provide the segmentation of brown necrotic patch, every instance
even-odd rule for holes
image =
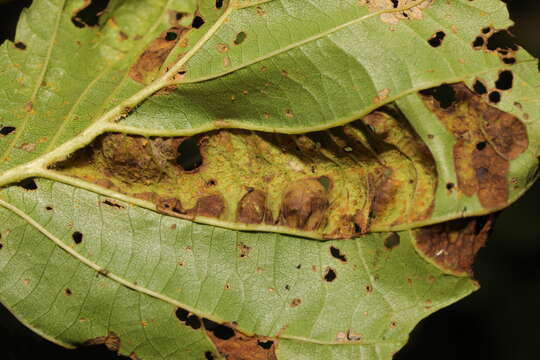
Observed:
[[[154,204],[157,211],[169,215],[194,220],[206,218],[217,218],[222,221],[256,230],[268,226],[288,232],[292,229],[296,232],[322,238],[348,238],[369,232],[387,230],[403,224],[424,220],[430,216],[437,182],[435,166],[431,153],[396,108],[387,107],[347,125],[325,131],[294,135],[287,135],[238,130],[217,130],[191,137],[146,137],[113,133],[100,136],[91,145],[70,157],[67,161],[53,165],[53,169],[98,185]]]
[[[207,335],[213,343],[218,352],[226,359],[231,360],[276,360],[275,350],[276,348],[276,339],[274,338],[256,335],[247,335],[230,326],[223,324],[219,324],[207,319],[203,319],[204,327]]]
[[[456,141],[453,151],[458,184],[457,189],[468,196],[477,195],[483,207],[487,209],[498,209],[508,204],[508,173],[511,160],[515,159],[528,148],[528,137],[525,125],[514,115],[499,110],[474,93],[462,84],[450,85],[455,93],[455,102],[450,106],[445,108],[431,95],[423,94],[424,100],[427,105],[439,118],[455,137]]]
[[[169,54],[175,46],[187,33],[191,28],[179,26],[173,26],[162,32],[147,48],[140,56],[135,64],[130,69],[129,74],[132,79],[140,83],[145,84],[149,83],[155,78],[166,59]]]
[[[493,223],[493,217],[491,216],[455,220],[427,227],[414,231],[414,240],[416,249],[445,272],[461,276],[472,276],[474,272],[472,268],[476,254],[485,244]]]

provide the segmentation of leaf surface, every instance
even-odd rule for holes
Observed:
[[[484,245],[493,220],[488,215],[511,204],[538,178],[540,77],[536,60],[516,45],[504,29],[511,25],[504,3],[494,0],[425,1],[221,0],[111,1],[105,9],[95,10],[93,0],[37,0],[21,17],[15,40],[0,46],[0,183],[0,300],[25,324],[48,339],[67,347],[101,344],[133,359],[337,359],[388,359],[404,345],[413,327],[424,317],[474,291],[479,286],[471,278],[474,255]]]

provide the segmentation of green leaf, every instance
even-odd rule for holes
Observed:
[[[275,234],[249,234],[195,223],[162,215],[121,202],[108,203],[109,199],[84,190],[46,180],[36,181],[38,189],[29,191],[16,187],[5,190],[1,197],[11,204],[1,211],[3,228],[0,267],[2,302],[30,327],[59,343],[70,346],[113,333],[121,339],[121,354],[135,353],[141,359],[159,359],[172,352],[180,359],[200,359],[203,352],[213,349],[202,328],[194,330],[174,316],[177,306],[199,317],[234,325],[235,330],[248,335],[264,335],[276,342],[275,348],[278,358],[288,358],[299,351],[306,351],[310,358],[338,357],[339,353],[361,354],[369,359],[375,354],[396,352],[404,343],[410,331],[420,319],[477,289],[471,279],[448,276],[422,259],[412,247],[409,232],[400,232],[392,247],[385,247],[385,234],[374,234],[367,237],[323,243]],[[331,344],[337,344],[326,350],[319,350]]]
[[[129,0],[110,2],[107,8],[92,13],[92,0],[52,0],[36,2],[21,15],[14,43],[7,41],[0,46],[0,87],[4,92],[0,105],[0,300],[25,324],[48,339],[66,347],[100,344],[135,359],[324,359],[388,359],[403,346],[414,326],[424,317],[474,291],[478,285],[470,278],[475,254],[484,244],[493,220],[488,215],[509,205],[525,192],[538,177],[540,138],[539,74],[536,60],[516,45],[503,29],[511,25],[505,5],[498,0],[394,1],[254,0]]]

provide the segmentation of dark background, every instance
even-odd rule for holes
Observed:
[[[471,359],[507,360],[540,359],[538,344],[540,337],[540,269],[539,265],[540,252],[540,183],[537,183],[525,196],[500,215],[487,247],[480,251],[475,267],[476,277],[482,286],[480,290],[459,302],[433,314],[418,325],[411,335],[409,343],[395,356],[395,360],[415,360],[434,359],[438,360]],[[0,359],[23,360],[38,358],[71,359],[119,359],[102,347],[87,348],[74,351],[61,348],[40,338],[15,320],[7,310],[0,306]],[[540,58],[540,1],[529,0],[507,0],[512,19],[517,23],[511,30],[520,44],[535,56]],[[0,6],[0,43],[6,38],[13,39],[17,18],[21,8],[30,4],[28,0],[16,0],[9,4]]]

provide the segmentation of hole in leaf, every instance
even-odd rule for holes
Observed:
[[[328,282],[331,282],[335,280],[337,276],[335,270],[329,267],[329,268],[326,269],[324,276],[324,280]]]
[[[217,9],[221,9],[223,5],[223,0],[216,0],[215,2],[215,6]]]
[[[105,200],[104,202],[103,200],[103,204],[113,207],[119,208],[120,209],[124,209],[124,206],[121,205],[116,203],[109,200]]]
[[[178,308],[175,312],[175,315],[180,321],[184,322],[187,320],[189,313],[188,311],[182,308]]]
[[[14,43],[14,45],[17,49],[24,50],[25,50],[27,46],[26,45],[24,42],[18,41]]]
[[[400,236],[396,233],[392,233],[384,240],[384,244],[385,248],[390,249],[392,249],[396,247],[400,244]]]
[[[239,45],[243,43],[245,40],[247,36],[245,32],[242,31],[237,34],[235,39],[234,42],[235,45]]]
[[[68,288],[65,289],[65,294],[68,296],[72,295],[72,291]]]
[[[473,42],[473,47],[476,48],[481,48],[484,44],[484,39],[481,37],[477,37]]]
[[[267,350],[271,348],[274,342],[272,340],[264,341],[258,340],[256,344],[262,348]]]
[[[508,31],[504,30],[500,30],[491,35],[488,39],[487,44],[487,48],[493,51],[498,49],[518,51],[518,46],[517,46],[513,37]]]
[[[512,71],[506,70],[499,73],[499,76],[495,83],[496,88],[500,90],[508,90],[512,88],[513,84],[513,75]]]
[[[194,137],[190,137],[181,143],[178,148],[179,155],[176,159],[177,164],[181,166],[185,171],[191,171],[197,169],[201,165],[203,161],[197,141]]]
[[[5,126],[0,129],[0,134],[5,136],[10,134],[11,133],[16,130],[16,128],[11,126]]]
[[[176,40],[177,36],[177,33],[173,32],[167,32],[165,38],[166,41],[171,41]]]
[[[337,248],[333,246],[330,247],[330,252],[333,257],[343,262],[347,262],[346,256],[342,254],[338,247]]]
[[[205,355],[205,359],[208,360],[214,360],[214,357],[211,351],[206,351],[204,355]]]
[[[421,91],[421,94],[428,96],[432,96],[439,104],[441,108],[446,109],[453,105],[456,100],[456,95],[455,91],[452,86],[446,84],[441,85],[441,86]]]
[[[486,27],[482,29],[482,33],[487,34],[491,31],[491,28],[490,27]]]
[[[454,183],[450,182],[446,184],[446,188],[449,190],[452,190],[454,187],[455,186]]]
[[[235,336],[235,333],[233,329],[227,326],[220,324],[217,323],[211,320],[204,318],[203,319],[203,323],[205,328],[209,331],[213,333],[215,337],[216,337],[223,340],[227,340]]]
[[[46,210],[50,211],[53,210],[53,207],[49,206],[46,206]]]
[[[29,179],[25,179],[19,182],[18,185],[22,187],[23,189],[33,191],[31,190],[35,190],[38,188],[33,178],[27,178]]]
[[[433,47],[437,47],[441,45],[446,35],[443,31],[439,31],[433,35],[428,41],[429,45]]]
[[[77,231],[72,234],[72,238],[75,243],[76,244],[80,244],[82,242],[83,238],[83,234],[81,232]]]
[[[487,142],[485,141],[483,141],[476,144],[476,149],[480,151],[484,150],[486,148],[487,144]]]
[[[499,92],[498,91],[494,91],[489,94],[489,101],[493,103],[499,103],[501,99],[501,96]]]
[[[516,59],[514,58],[503,58],[503,61],[505,64],[512,65],[516,63]]]
[[[205,22],[203,18],[200,16],[195,16],[192,23],[192,27],[196,29],[198,29],[203,26]]]
[[[201,323],[200,318],[193,314],[188,316],[186,321],[186,325],[190,326],[192,329],[196,330],[200,328],[201,327]]]
[[[362,229],[361,226],[356,223],[353,223],[354,228],[354,232],[357,233],[361,233]]]
[[[103,14],[103,12],[107,7],[109,3],[109,0],[92,0],[86,5],[77,11],[71,19],[73,24],[78,27],[82,28],[86,26],[94,26],[98,25],[99,21],[99,17]]]
[[[479,80],[476,80],[476,81],[473,86],[474,91],[478,94],[481,95],[486,94],[487,92],[486,86]]]

